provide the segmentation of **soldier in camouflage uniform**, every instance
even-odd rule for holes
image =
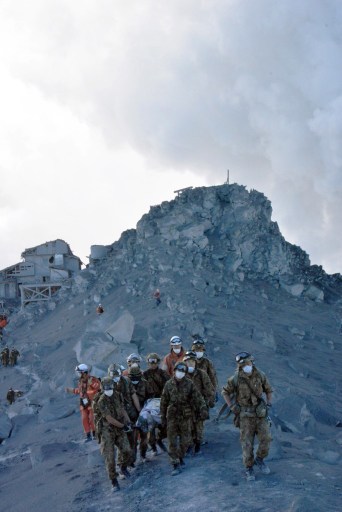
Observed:
[[[114,384],[111,378],[105,377],[102,383],[103,393],[97,403],[97,407],[101,415],[103,423],[101,438],[101,452],[104,457],[108,475],[112,483],[113,491],[117,491],[120,488],[117,480],[118,474],[116,470],[115,457],[115,446],[120,450],[121,458],[121,471],[124,476],[129,477],[130,475],[127,469],[127,465],[131,459],[131,451],[126,432],[129,428],[127,424],[127,417],[124,410],[120,396],[114,389]]]
[[[133,425],[137,420],[140,410],[140,403],[134,387],[129,378],[122,375],[122,371],[119,365],[115,364],[111,364],[108,369],[108,376],[114,381],[114,389],[119,393],[123,400],[124,408],[128,415],[130,424]],[[134,467],[134,463],[136,458],[134,449],[135,445],[134,434],[133,428],[127,435],[132,452],[131,459],[129,463],[129,467]],[[119,451],[118,459],[119,465],[121,462],[121,456]]]
[[[160,398],[166,382],[169,380],[170,376],[163,370],[159,366],[160,360],[161,360],[159,355],[155,353],[150,353],[147,358],[148,369],[143,372],[143,376],[147,383],[147,398]],[[152,454],[157,455],[157,444],[163,451],[167,451],[163,441],[166,436],[166,429],[159,427],[156,435],[156,428],[149,433],[149,443],[152,449]]]
[[[215,401],[215,390],[206,372],[197,368],[197,363],[196,354],[192,351],[187,351],[183,359],[188,369],[187,377],[191,379],[202,396],[205,401],[207,408],[211,408],[214,407]],[[192,419],[192,438],[194,446],[194,454],[200,454],[200,449],[204,433],[204,421],[194,417]],[[190,451],[193,447],[190,447]]]
[[[147,399],[148,394],[147,389],[147,383],[143,376],[141,369],[138,367],[133,367],[131,366],[129,370],[128,378],[133,386],[139,401],[140,409],[142,409]],[[134,431],[134,435],[133,442],[134,440],[133,450],[136,458],[138,443],[139,441],[139,447],[140,457],[143,462],[146,461],[146,455],[148,444],[148,433],[143,431],[135,426]],[[138,416],[137,416],[134,422],[135,423]]]
[[[17,363],[17,358],[20,357],[20,353],[19,352],[16,348],[12,348],[10,354],[9,359],[9,363],[11,366],[15,366]]]
[[[162,425],[167,425],[168,451],[173,469],[171,474],[176,475],[181,472],[181,468],[184,464],[183,459],[188,448],[192,444],[191,429],[191,424],[193,416],[203,421],[208,418],[208,413],[206,403],[198,390],[191,380],[186,377],[187,371],[186,363],[178,362],[174,368],[175,372],[173,377],[165,384],[160,403],[160,409]]]
[[[243,460],[246,470],[246,476],[247,480],[255,480],[253,468],[254,464],[265,474],[269,474],[270,470],[263,460],[268,455],[270,443],[272,439],[269,426],[267,407],[271,407],[272,389],[268,380],[264,373],[257,369],[254,365],[254,359],[252,355],[246,352],[242,352],[236,355],[237,371],[233,376],[228,379],[227,385],[223,387],[222,395],[228,405],[235,415],[234,424],[240,428],[240,440],[242,448]],[[254,441],[256,435],[259,443],[255,459],[254,456]],[[266,403],[262,397],[264,392],[266,395]]]
[[[216,394],[218,386],[218,381],[215,368],[211,360],[208,359],[205,355],[205,343],[203,339],[198,335],[194,335],[193,338],[194,338],[191,349],[196,355],[197,363],[196,365],[197,369],[201,369],[207,373],[214,388]]]
[[[1,352],[1,361],[3,365],[3,366],[7,367],[9,362],[9,348],[6,346]]]

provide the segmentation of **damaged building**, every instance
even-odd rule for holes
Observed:
[[[81,269],[82,262],[79,257],[75,256],[72,252],[69,245],[61,239],[57,239],[25,250],[21,255],[23,261],[10,266],[0,271],[0,299],[21,299],[22,306],[32,302],[43,300],[48,300],[60,289],[62,282],[76,275]]]

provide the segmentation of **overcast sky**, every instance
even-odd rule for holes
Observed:
[[[342,0],[177,0],[163,2],[156,0],[0,0],[0,224],[1,232],[0,269],[17,262],[23,249],[58,238],[68,241],[74,253],[87,263],[91,244],[112,244],[126,228],[133,228],[150,206],[174,198],[173,191],[186,186],[204,186],[224,183],[228,167],[231,181],[262,191],[272,201],[273,217],[287,240],[300,246],[308,252],[312,263],[321,264],[328,273],[342,272]]]

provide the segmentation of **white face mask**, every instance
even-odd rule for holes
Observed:
[[[136,381],[132,380],[132,382],[131,380],[132,384],[136,385],[140,382],[136,380],[134,380]]]
[[[173,350],[175,354],[179,354],[181,352],[181,348],[173,348]]]
[[[117,383],[120,381],[120,377],[114,377],[113,380],[116,384]]]
[[[139,367],[138,363],[132,363],[131,366],[131,368],[138,367]]]
[[[104,393],[106,396],[111,397],[113,394],[113,390],[111,389],[109,390],[105,390]]]
[[[175,377],[178,379],[181,379],[185,377],[185,373],[180,371],[176,371],[175,373]]]
[[[203,357],[204,353],[205,352],[198,352],[196,351],[195,353],[197,358],[199,359]]]
[[[253,366],[251,365],[246,365],[248,366],[244,366],[243,369],[244,373],[249,374],[251,374],[253,369]]]
[[[193,373],[195,369],[195,367],[189,366],[188,367],[188,371],[189,373]]]

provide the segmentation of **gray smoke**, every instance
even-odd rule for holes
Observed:
[[[275,219],[286,238],[309,252],[312,263],[322,264],[330,272],[341,271],[342,242],[338,234],[342,221],[341,197],[342,127],[342,9],[340,0],[289,0],[278,2],[271,0],[195,0],[165,2],[151,1],[79,2],[37,2],[33,15],[27,3],[22,2],[22,53],[11,66],[18,79],[28,81],[54,101],[65,105],[85,123],[96,127],[102,134],[109,148],[118,149],[126,145],[143,155],[149,166],[160,169],[188,170],[205,176],[207,184],[223,182],[229,167],[232,181],[263,191],[272,201]]]

